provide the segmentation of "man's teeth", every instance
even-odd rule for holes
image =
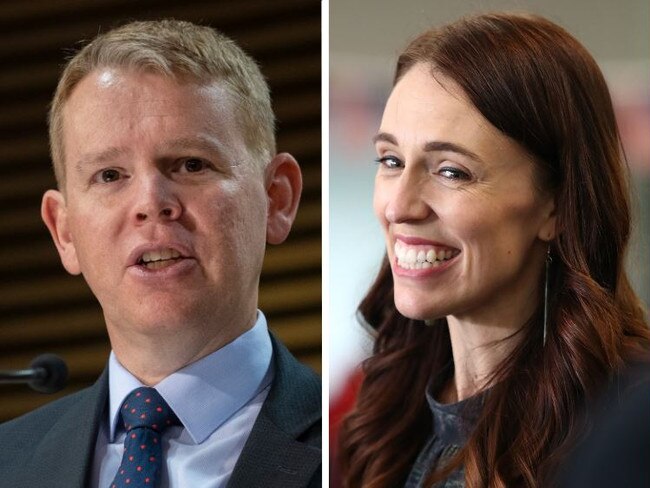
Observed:
[[[397,240],[394,249],[398,266],[407,269],[424,269],[438,266],[443,262],[457,255],[459,251],[446,248],[438,248],[431,246],[413,246],[407,245]]]
[[[180,253],[172,248],[167,248],[156,251],[145,252],[141,259],[143,265],[150,269],[159,269],[166,266],[170,264],[169,260],[173,260],[181,257]]]

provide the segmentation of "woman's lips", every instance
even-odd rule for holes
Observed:
[[[400,237],[395,240],[394,249],[394,254],[397,265],[405,269],[425,269],[439,266],[444,262],[453,258],[459,254],[460,250],[443,244],[418,238],[404,238]]]
[[[395,241],[394,248],[395,266],[398,270],[417,273],[407,273],[407,275],[418,275],[423,271],[425,272],[445,268],[447,267],[448,263],[460,254],[460,250],[440,243],[419,238],[410,238],[398,237]]]

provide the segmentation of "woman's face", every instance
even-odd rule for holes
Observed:
[[[375,182],[374,209],[384,231],[394,280],[394,295],[397,308],[405,316],[417,319],[431,319],[450,315],[480,321],[501,316],[513,307],[530,315],[537,301],[547,244],[555,232],[554,206],[552,197],[543,195],[534,185],[534,166],[531,156],[488,122],[468,100],[455,82],[441,75],[434,79],[428,66],[419,63],[409,70],[395,86],[386,105],[379,132],[375,139],[379,163]]]

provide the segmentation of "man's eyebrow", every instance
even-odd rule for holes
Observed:
[[[231,165],[239,163],[232,160],[231,152],[227,146],[223,145],[219,139],[197,134],[189,137],[180,137],[167,142],[161,147],[165,150],[179,151],[177,150],[200,151],[215,155],[217,161],[227,162]]]
[[[113,161],[127,152],[126,148],[111,147],[98,152],[86,154],[79,159],[75,165],[76,170],[79,172],[84,172],[87,166],[92,165],[99,165]]]
[[[166,142],[161,146],[166,147],[170,147],[184,149],[205,149],[211,151],[218,151],[222,149],[219,144],[208,137],[200,136],[195,136],[191,137],[179,137]]]
[[[168,148],[189,149],[193,149],[217,152],[222,153],[224,149],[220,143],[212,138],[198,135],[190,137],[181,137],[165,143],[164,147]]]
[[[446,141],[431,141],[426,143],[423,148],[424,152],[441,151],[446,151],[453,152],[468,157],[482,163],[482,159],[477,154],[461,145]],[[381,132],[373,137],[373,144],[382,141],[398,146],[399,144],[397,138],[391,134],[383,132]]]

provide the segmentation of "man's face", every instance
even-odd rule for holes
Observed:
[[[72,274],[82,273],[103,308],[111,340],[115,334],[134,331],[144,335],[176,334],[195,327],[209,339],[219,327],[242,331],[254,322],[259,277],[265,246],[269,203],[264,169],[248,153],[230,94],[217,84],[180,83],[159,75],[112,69],[93,71],[77,85],[63,109],[63,139],[66,179],[62,194],[50,190],[44,198],[43,211],[67,270]]]

